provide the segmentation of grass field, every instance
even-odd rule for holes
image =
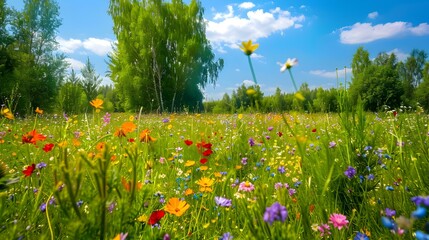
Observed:
[[[371,114],[358,111],[338,114],[303,114],[299,113],[214,115],[200,114],[154,115],[93,113],[74,116],[36,114],[25,119],[10,120],[0,117],[0,164],[2,169],[0,187],[0,235],[5,239],[241,239],[428,239],[429,225],[426,212],[429,205],[429,135],[428,116],[420,112],[402,110]]]

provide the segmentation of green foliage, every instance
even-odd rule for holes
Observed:
[[[37,107],[49,110],[53,108],[58,91],[58,87],[64,79],[66,66],[63,55],[54,53],[57,49],[57,44],[55,39],[57,30],[61,23],[59,16],[59,8],[57,3],[52,0],[43,1],[39,0],[25,0],[22,12],[7,9],[4,4],[4,1],[1,2],[0,29],[1,34],[0,59],[0,67],[1,83],[0,98],[3,103],[8,102],[12,102],[16,103],[14,111],[22,113],[30,113]],[[14,93],[14,99],[11,99],[11,93]]]
[[[95,68],[94,67],[91,63],[88,56],[85,66],[81,69],[82,78],[80,82],[81,85],[84,92],[86,96],[87,101],[89,102],[97,97],[98,93],[98,90],[102,81],[100,77],[96,72]]]
[[[118,96],[122,106],[125,110],[137,109],[142,105],[145,111],[150,111],[149,107],[161,111],[178,111],[185,107],[195,111],[202,108],[203,96],[201,90],[208,84],[214,84],[220,71],[223,67],[223,59],[216,61],[210,45],[205,35],[205,27],[201,3],[194,0],[187,5],[177,0],[169,2],[154,0],[138,2],[121,1],[111,0],[109,12],[113,19],[114,25],[114,32],[118,40],[114,53],[110,55],[110,76],[118,91]]]

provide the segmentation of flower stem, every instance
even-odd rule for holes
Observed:
[[[294,78],[292,73],[291,69],[288,69],[288,71],[292,80],[295,90],[298,91]]]
[[[252,75],[253,77],[253,81],[254,79],[255,84],[257,84],[257,82],[253,67],[251,60],[250,55],[248,55],[248,60]]]

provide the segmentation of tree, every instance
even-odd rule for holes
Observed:
[[[10,54],[13,58],[13,76],[6,80],[6,92],[11,92],[15,89],[20,97],[18,108],[22,111],[24,110],[29,111],[36,107],[40,107],[46,110],[54,106],[55,98],[58,92],[58,87],[65,77],[66,65],[63,55],[55,53],[57,49],[56,32],[61,23],[58,4],[53,0],[24,0],[24,7],[22,12],[12,11],[10,23],[10,29],[13,39],[8,48]]]
[[[67,79],[65,83],[61,85],[58,97],[58,106],[60,111],[69,114],[77,114],[81,112],[82,102],[82,98],[84,94],[83,89],[81,84],[81,80],[76,74],[73,68],[70,75]]]
[[[223,66],[223,59],[216,61],[210,44],[205,35],[205,25],[203,15],[203,10],[199,1],[193,0],[187,5],[180,0],[174,0],[170,2],[164,2],[160,0],[132,1],[111,0],[109,11],[114,23],[114,32],[118,41],[114,48],[114,52],[109,57],[110,76],[118,91],[120,101],[126,109],[134,109],[140,106],[148,106],[153,102],[160,111],[170,111],[183,109],[185,105],[195,110],[202,107],[203,96],[201,90],[208,84],[214,84]]]
[[[429,111],[429,62],[426,62],[422,74],[423,80],[416,90],[416,98],[417,100],[426,111]]]
[[[91,63],[88,56],[85,66],[81,69],[82,78],[81,83],[84,93],[86,94],[87,102],[89,102],[97,97],[98,93],[98,89],[101,84],[102,80],[98,74],[97,74],[95,69],[93,65]]]

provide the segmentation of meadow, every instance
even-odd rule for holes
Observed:
[[[0,118],[0,236],[5,239],[327,239],[429,239],[429,226],[427,212],[429,205],[429,135],[428,116],[420,109],[415,110],[404,108],[376,113],[366,113],[361,109],[339,113],[314,114],[293,112],[278,114],[173,114],[109,113],[100,111],[101,105],[93,104],[94,109],[92,113],[78,115],[46,114],[41,110],[23,119]]]

